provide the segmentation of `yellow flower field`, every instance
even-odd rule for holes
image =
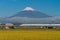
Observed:
[[[60,31],[52,30],[41,30],[43,29],[37,30],[38,29],[34,30],[0,30],[0,40],[60,40]]]

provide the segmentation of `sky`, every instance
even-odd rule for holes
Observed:
[[[13,15],[16,14],[21,11],[26,7],[31,7],[38,11],[39,11],[51,16],[60,16],[60,0],[0,0],[0,16],[3,17],[8,17]]]

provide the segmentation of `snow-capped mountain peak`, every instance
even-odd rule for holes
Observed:
[[[23,11],[33,11],[36,10],[30,7],[26,7]]]

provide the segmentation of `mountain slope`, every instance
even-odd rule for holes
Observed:
[[[14,15],[9,18],[14,17],[23,17],[34,18],[41,18],[52,17],[44,13],[36,11],[36,10],[30,7],[26,7],[26,8],[15,15]]]
[[[52,17],[50,16],[49,16],[41,12],[35,11],[22,11],[20,12],[15,15],[11,16],[12,17],[23,17],[34,18],[41,18]]]

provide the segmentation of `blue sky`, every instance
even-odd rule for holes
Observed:
[[[22,10],[26,7],[28,6],[33,8],[39,11],[47,14],[53,16],[60,16],[60,0],[0,0],[0,16],[5,17],[11,16],[15,14],[16,14]]]

